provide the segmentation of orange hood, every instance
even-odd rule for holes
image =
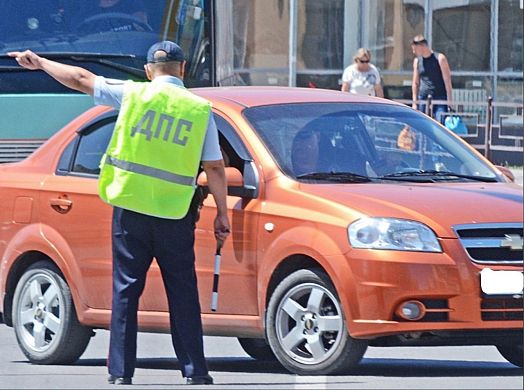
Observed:
[[[522,187],[514,184],[498,183],[440,183],[436,184],[428,183],[419,184],[413,183],[397,183],[379,184],[367,183],[365,184],[321,185],[303,185],[301,190],[345,206],[357,212],[370,216],[400,218],[414,220],[424,223],[434,230],[439,237],[456,237],[450,227],[459,224],[510,222],[523,222],[523,196]]]

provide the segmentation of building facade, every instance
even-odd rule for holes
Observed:
[[[249,85],[286,85],[340,89],[342,70],[353,62],[353,55],[359,47],[368,47],[372,54],[372,61],[380,70],[386,98],[411,100],[411,84],[413,57],[410,42],[415,35],[424,34],[434,50],[446,54],[450,64],[454,89],[475,92],[479,98],[493,97],[496,102],[523,102],[523,12],[522,0],[263,0],[232,0],[234,42],[234,67],[242,82]]]

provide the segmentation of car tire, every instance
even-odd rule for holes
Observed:
[[[28,268],[20,279],[15,289],[12,314],[13,318],[13,326],[19,347],[28,359],[34,364],[69,364],[75,362],[85,350],[93,333],[92,329],[81,325],[78,321],[69,287],[55,265],[46,261],[39,261]]]
[[[243,350],[251,357],[259,361],[276,361],[277,359],[271,348],[265,339],[249,338],[237,338]]]
[[[521,339],[520,342],[513,344],[505,344],[496,346],[500,354],[509,362],[514,365],[519,367],[523,367],[524,361],[523,363],[524,357],[524,351]]]
[[[317,269],[295,271],[279,284],[270,298],[267,314],[267,326],[266,330],[269,343],[278,360],[287,370],[300,375],[325,375],[341,373],[357,365],[362,358],[367,348],[367,341],[354,339],[348,333],[341,304],[335,289],[326,273]]]

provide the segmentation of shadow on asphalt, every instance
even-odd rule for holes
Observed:
[[[504,362],[462,361],[450,360],[375,358],[364,358],[358,366],[342,374],[346,376],[408,377],[498,377],[523,376],[523,369]],[[260,373],[290,374],[278,362],[260,362],[250,358],[211,357],[207,359],[210,371],[219,372]],[[156,370],[179,370],[179,365],[176,358],[138,358],[137,363],[137,368]],[[89,367],[106,366],[106,359],[80,359],[72,365]],[[18,361],[17,363],[31,364],[26,361]]]
[[[522,376],[523,369],[506,362],[461,361],[451,360],[409,359],[398,359],[364,358],[357,367],[348,372],[348,375],[367,376],[402,377],[473,377]]]

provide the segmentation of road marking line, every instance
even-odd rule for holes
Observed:
[[[327,389],[327,376],[303,376],[295,375],[295,382],[294,389]]]

